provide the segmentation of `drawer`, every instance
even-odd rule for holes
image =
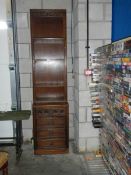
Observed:
[[[49,108],[45,109],[39,109],[39,108],[35,110],[36,114],[36,117],[49,117],[58,116],[62,117],[60,116],[65,116],[66,115],[66,111],[65,108],[59,108],[61,109],[58,108],[54,109],[56,108],[52,109],[47,109]]]
[[[60,128],[65,127],[65,117],[60,117],[62,118],[56,117],[44,117],[46,118],[39,117],[41,118],[37,119],[36,118],[37,128],[46,127],[62,127]]]
[[[65,139],[53,139],[55,140],[48,139],[44,139],[42,140],[38,140],[37,142],[37,146],[40,148],[47,148],[45,149],[54,148],[62,148],[66,147],[66,143]]]
[[[65,132],[65,128],[54,128],[56,129],[50,128],[52,129],[41,130],[37,130],[37,138],[61,138],[66,136]]]

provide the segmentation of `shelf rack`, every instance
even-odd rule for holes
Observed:
[[[104,160],[107,162],[110,169],[113,175],[131,175],[131,38],[126,38],[126,39],[118,41],[109,45],[97,48],[95,51],[95,54],[98,55],[101,61],[101,70],[100,89],[101,89],[99,97],[100,97],[100,103],[103,109],[101,113],[102,128],[100,130],[100,138],[101,148],[103,155]]]

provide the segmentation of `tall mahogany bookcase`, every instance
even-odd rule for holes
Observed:
[[[67,50],[66,43],[66,10],[30,10],[31,28],[31,40],[32,50],[33,72],[33,124],[34,146],[34,154],[49,154],[64,153],[68,152],[68,113],[67,90],[67,85],[66,54]]]

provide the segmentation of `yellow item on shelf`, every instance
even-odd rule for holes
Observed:
[[[92,109],[92,112],[96,112],[100,113],[104,111],[103,110],[102,108],[96,108]]]
[[[122,62],[129,63],[130,62],[130,58],[126,57],[127,58],[122,58]]]

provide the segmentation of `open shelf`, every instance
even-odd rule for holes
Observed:
[[[35,60],[43,60],[43,59],[47,60],[52,59],[50,60],[59,59],[63,59],[64,61],[64,54],[65,50],[64,47],[65,49],[64,42],[64,38],[35,38],[33,39],[34,43],[34,49],[35,55],[34,55]],[[44,55],[43,53],[44,51]]]
[[[34,87],[64,87],[64,82],[60,81],[62,82],[36,82],[34,85]]]

